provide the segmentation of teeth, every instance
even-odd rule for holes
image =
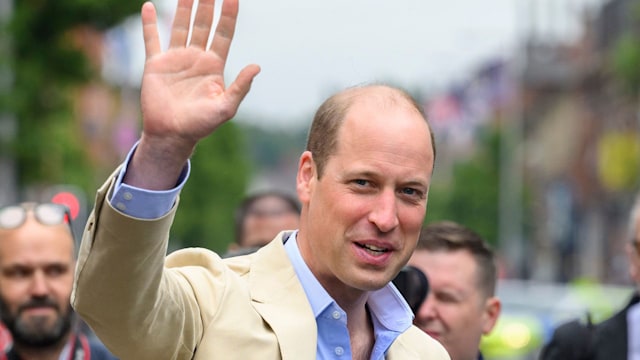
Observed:
[[[388,251],[386,249],[371,245],[363,245],[363,247],[369,250],[379,252],[384,252]]]

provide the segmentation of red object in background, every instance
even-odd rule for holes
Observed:
[[[76,195],[71,192],[67,191],[63,191],[56,194],[52,197],[51,202],[54,203],[64,205],[68,207],[72,218],[74,220],[77,218],[80,211],[80,203]]]
[[[12,338],[10,333],[3,323],[0,323],[0,351],[4,352],[8,350],[10,347],[12,343]]]

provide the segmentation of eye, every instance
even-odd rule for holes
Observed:
[[[48,266],[45,270],[47,276],[52,277],[57,277],[62,275],[66,273],[67,271],[67,267],[63,265],[50,265],[52,266]]]
[[[419,199],[423,199],[424,197],[425,192],[414,188],[406,187],[407,188],[402,188],[401,193],[412,198]]]
[[[22,267],[13,267],[15,268],[10,268],[6,269],[3,271],[4,275],[8,278],[17,279],[22,279],[31,276],[32,272],[33,272],[31,269]]]
[[[360,179],[355,179],[357,180],[353,180],[353,183],[360,186],[364,186],[362,187],[369,185],[369,181],[368,180]]]
[[[453,294],[441,292],[436,294],[436,298],[441,302],[444,303],[449,303],[453,304],[454,303],[458,303],[459,301],[456,296],[453,295]]]
[[[376,182],[369,180],[361,178],[356,178],[358,179],[353,179],[348,182],[349,189],[355,193],[360,194],[370,194],[376,191]]]
[[[412,188],[404,188],[403,187],[402,192],[407,195],[412,195],[417,194],[417,190]]]

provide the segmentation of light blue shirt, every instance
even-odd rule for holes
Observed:
[[[302,258],[297,243],[297,232],[294,232],[285,243],[285,249],[309,301],[316,320],[318,333],[317,354],[317,359],[351,359],[350,338],[348,332],[346,314],[335,301],[320,284]],[[370,292],[367,304],[370,311],[374,328],[375,342],[371,356],[372,360],[384,359],[384,355],[396,338],[411,326],[414,314],[402,296],[391,282],[380,290]]]
[[[305,292],[316,319],[318,333],[317,352],[317,359],[351,359],[350,338],[348,332],[346,314],[330,296],[317,280],[302,258],[297,243],[297,231],[285,242],[285,249],[295,271]],[[402,296],[391,282],[381,289],[370,293],[367,303],[371,316],[374,329],[375,343],[371,356],[372,360],[384,359],[384,355],[396,338],[411,326],[414,314]],[[127,157],[114,187],[114,193],[110,200],[112,205],[127,215],[144,219],[154,219],[162,216],[170,210],[188,178],[190,170],[190,162],[185,166],[175,188],[165,191],[150,191],[121,183],[132,155],[135,150],[135,145]]]

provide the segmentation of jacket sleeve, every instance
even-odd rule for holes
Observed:
[[[177,206],[177,202],[168,214],[158,220],[143,220],[130,217],[119,212],[106,201],[107,195],[112,189],[114,181],[114,175],[98,191],[94,209],[87,222],[79,252],[71,301],[73,307],[111,352],[122,359],[188,359],[192,357],[203,330],[198,303],[191,287],[187,280],[180,273],[164,268],[164,262],[168,244],[169,232]]]
[[[592,359],[591,352],[593,325],[589,324],[584,324],[577,319],[563,324],[556,328],[549,342],[542,349],[540,355],[540,360],[587,360]]]

